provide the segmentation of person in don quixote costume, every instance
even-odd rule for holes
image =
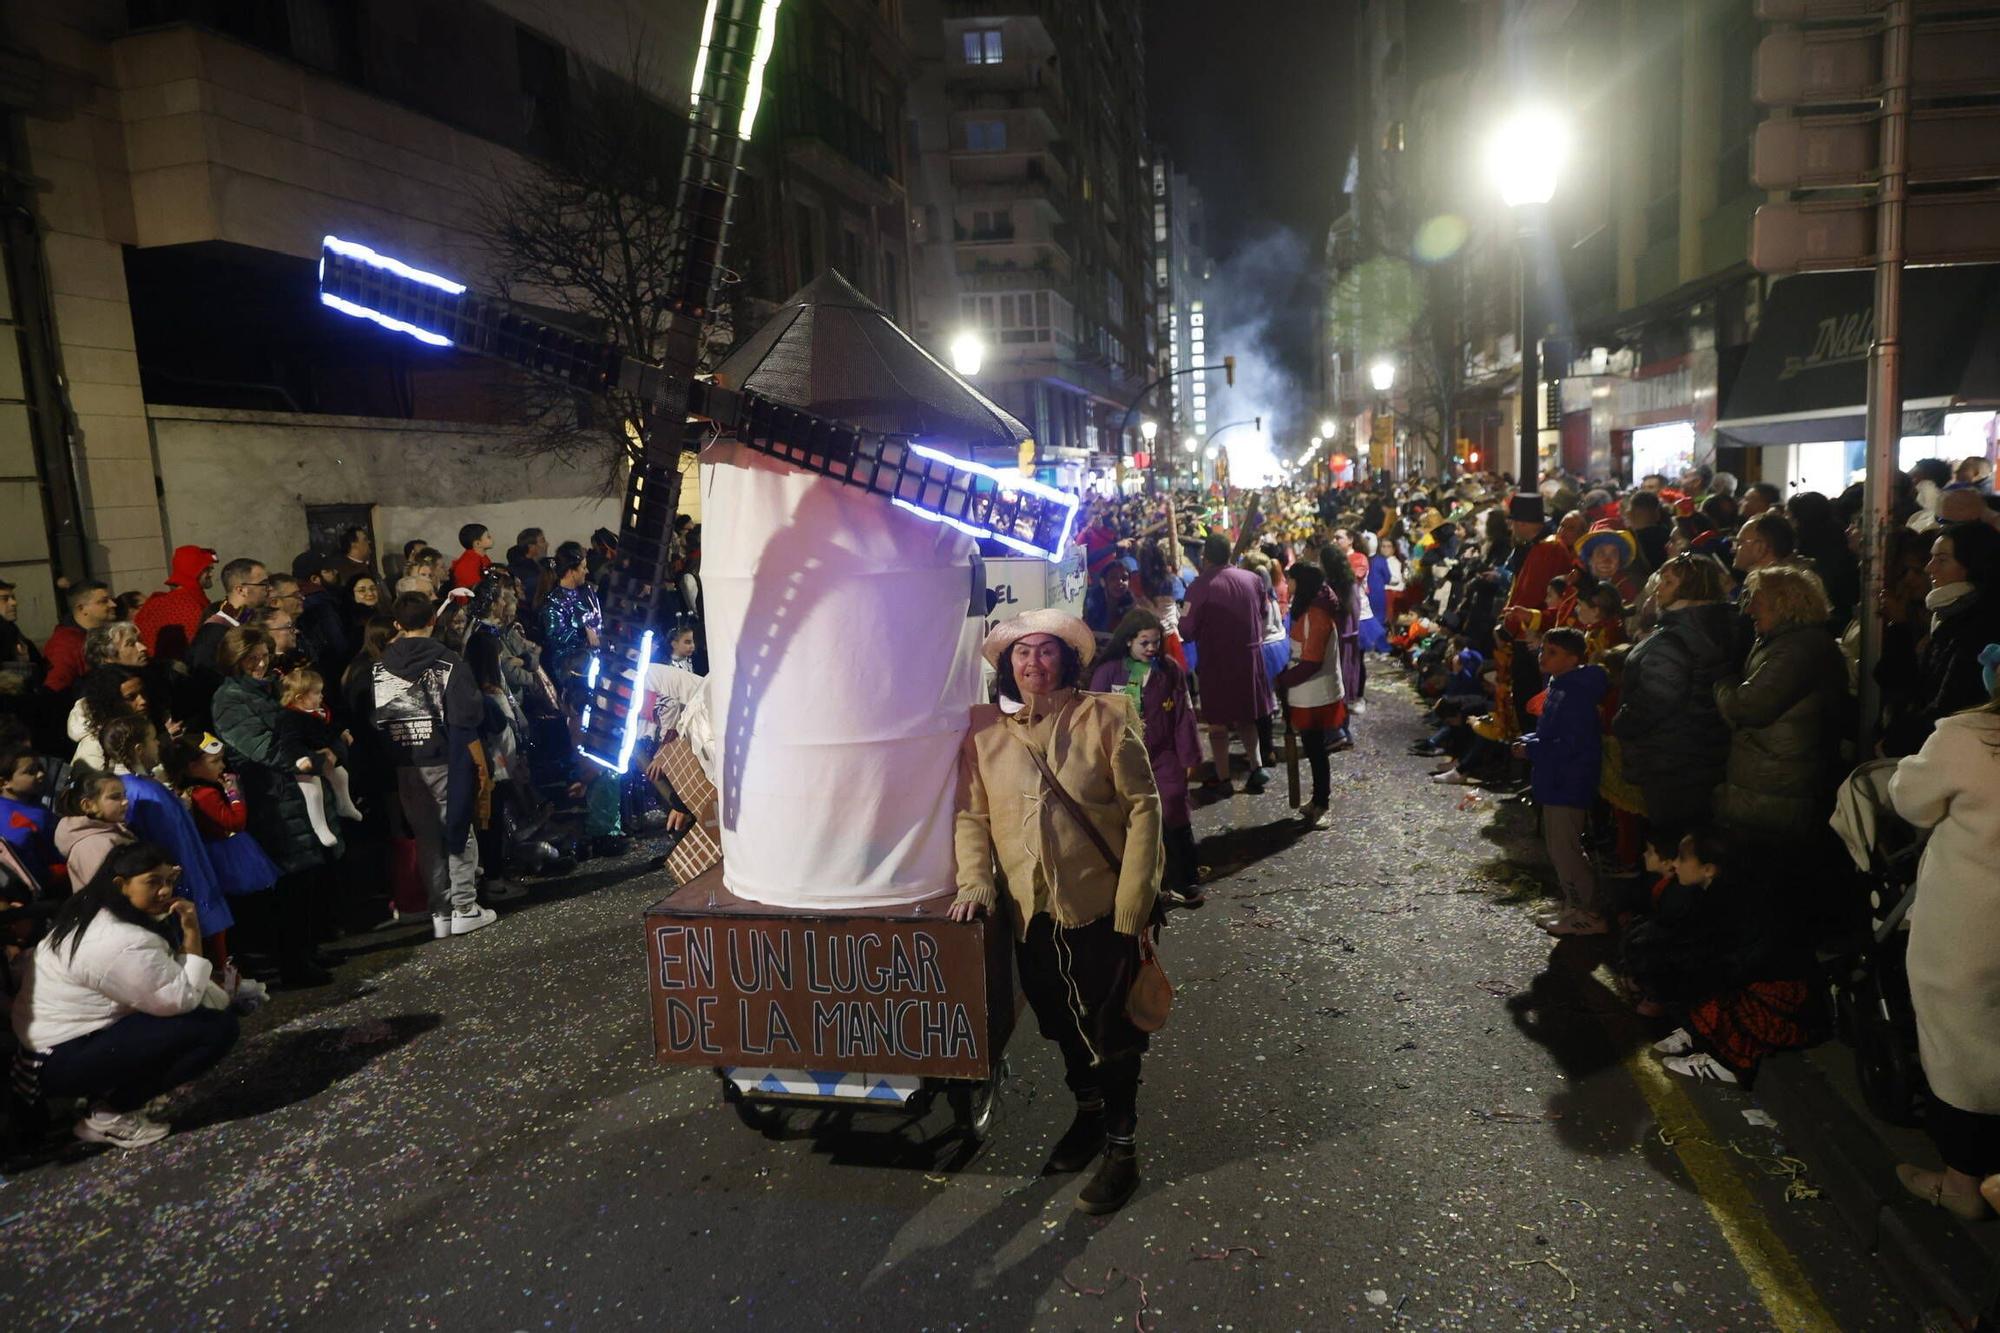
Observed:
[[[1136,711],[1122,694],[1092,694],[1077,688],[1095,651],[1095,638],[1082,620],[1049,608],[1005,620],[986,637],[982,653],[998,674],[1001,703],[976,707],[961,750],[955,835],[958,893],[950,913],[956,920],[1003,910],[994,872],[996,860],[1007,887],[1006,916],[1014,928],[1021,985],[1044,1037],[1058,1044],[1078,1110],[1072,1123],[1053,1148],[1048,1173],[1078,1172],[1102,1155],[1098,1169],[1076,1200],[1084,1213],[1108,1213],[1122,1207],[1140,1184],[1135,1142],[1137,1089],[1146,1036],[1128,1017],[1128,995],[1142,962],[1142,938],[1151,928],[1163,857],[1160,801]]]

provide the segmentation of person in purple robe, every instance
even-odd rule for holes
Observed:
[[[1181,636],[1196,647],[1196,674],[1200,689],[1200,719],[1209,736],[1215,771],[1209,786],[1229,790],[1231,783],[1229,743],[1232,733],[1242,743],[1251,768],[1244,790],[1253,795],[1266,789],[1270,777],[1258,742],[1257,723],[1277,707],[1264,657],[1266,585],[1257,574],[1231,565],[1232,545],[1226,534],[1209,535],[1202,549],[1200,573],[1188,591],[1180,623]]]
[[[1366,680],[1366,668],[1361,639],[1359,601],[1367,595],[1365,586],[1358,581],[1349,557],[1330,545],[1321,549],[1321,564],[1338,608],[1334,618],[1339,641],[1339,655],[1349,719],[1339,728],[1330,750],[1335,752],[1353,748],[1351,729],[1354,716],[1359,713]]]

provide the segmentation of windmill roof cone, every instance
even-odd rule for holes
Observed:
[[[1016,445],[1031,434],[1022,424],[937,361],[834,269],[826,271],[788,298],[781,309],[717,368],[717,377],[730,386],[754,390],[790,406],[806,409],[873,431],[919,437],[964,455],[972,450],[1003,450],[1011,458]]]
[[[979,689],[983,596],[974,612],[973,542],[965,534],[870,493],[748,447],[725,434],[702,450],[703,588],[712,669],[708,684],[720,751],[717,780],[724,879],[731,893],[775,907],[834,912],[871,910],[926,898],[953,888],[952,833],[957,752]],[[960,457],[977,448],[1013,449],[1027,434],[1022,425],[937,362],[835,272],[817,277],[716,369],[724,383],[872,431],[908,436]]]

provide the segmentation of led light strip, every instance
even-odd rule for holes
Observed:
[[[602,757],[579,745],[578,750],[583,757],[613,773],[622,774],[627,771],[639,738],[646,674],[651,665],[656,632],[649,628],[642,634],[636,667],[631,676],[631,691],[619,755],[615,763]],[[598,676],[598,658],[593,655],[588,679],[593,687]],[[611,706],[616,709],[615,697]]]
[[[324,249],[415,282],[455,295],[463,294],[467,289],[465,285],[439,275],[415,268],[391,257],[380,254],[368,247],[329,234],[323,237],[322,244]],[[322,259],[322,280],[324,275]]]
[[[450,338],[322,291],[319,298],[322,304],[341,313],[373,322],[386,329],[408,335],[428,345],[447,348],[453,345]]]

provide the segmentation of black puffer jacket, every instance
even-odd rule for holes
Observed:
[[[1824,624],[1785,626],[1757,639],[1740,682],[1724,681],[1715,687],[1716,702],[1723,719],[1733,727],[1725,780],[1716,793],[1717,818],[1731,827],[1780,835],[1804,836],[1822,829],[1831,810],[1834,784],[1840,774],[1838,744],[1851,719],[1844,657]]]
[[[1629,652],[1620,689],[1620,706],[1611,727],[1622,743],[1624,778],[1642,786],[1679,787],[1699,794],[1702,805],[1722,777],[1729,748],[1729,730],[1716,706],[1715,686],[1728,678],[1734,610],[1724,602],[1680,606],[1663,612],[1657,629]]]
[[[243,786],[248,812],[248,831],[285,874],[294,874],[337,861],[343,852],[340,844],[323,848],[313,829],[304,797],[298,786],[297,759],[314,757],[281,739],[280,707],[273,684],[242,676],[226,677],[213,698],[212,711],[216,735],[224,742],[228,765]],[[333,832],[339,837],[339,820],[329,820]]]
[[[2000,589],[1978,590],[1936,611],[1929,635],[1917,653],[1916,680],[1910,682],[1889,678],[1886,672],[1877,671],[1891,712],[1883,737],[1883,752],[1897,758],[1917,753],[1941,718],[1988,701],[1978,657],[1986,645],[2000,641]]]

